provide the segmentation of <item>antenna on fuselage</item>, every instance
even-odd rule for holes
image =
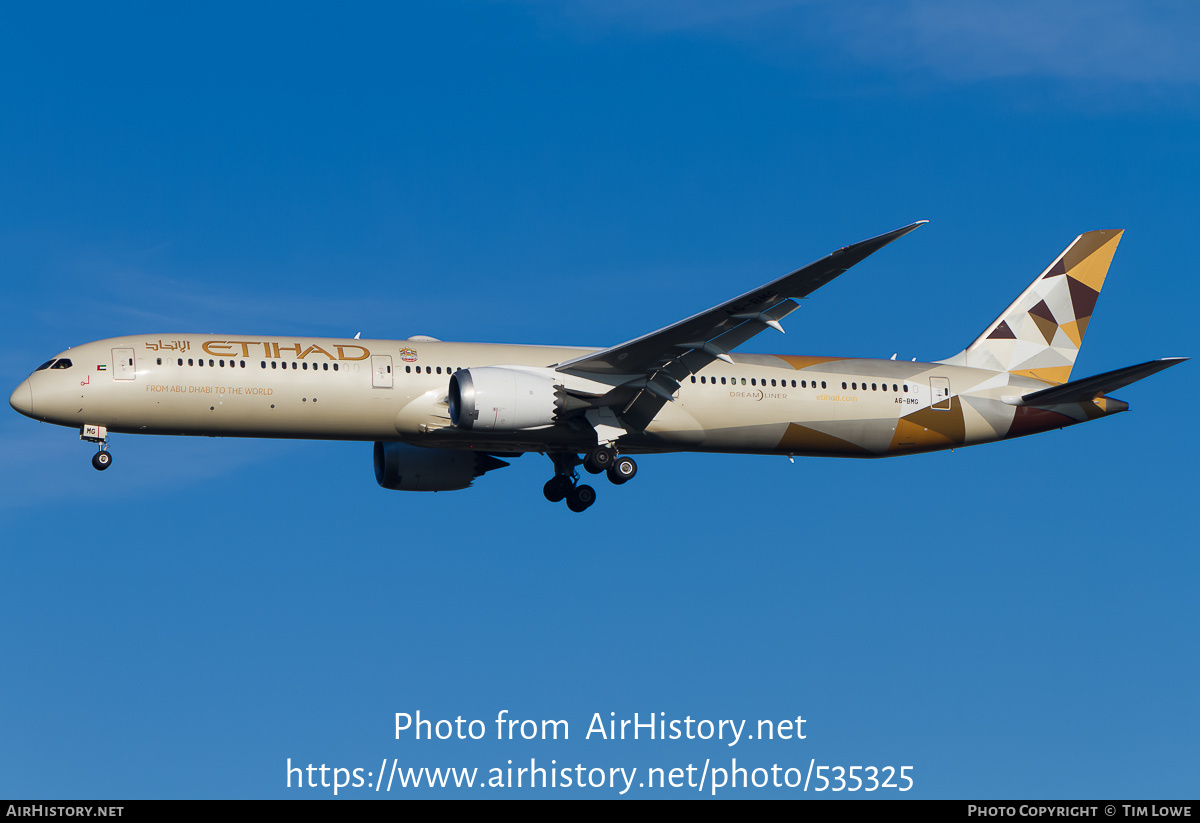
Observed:
[[[353,339],[360,339],[361,335],[361,331],[356,333]]]

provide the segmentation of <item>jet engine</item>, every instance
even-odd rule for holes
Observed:
[[[504,432],[543,427],[555,423],[561,396],[552,373],[540,373],[501,367],[482,367],[457,371],[450,377],[448,403],[452,423],[461,429],[486,432]]]
[[[510,464],[488,454],[467,450],[437,449],[392,442],[375,442],[374,447],[374,469],[378,484],[385,489],[411,491],[444,491],[464,489],[472,485],[474,479],[488,471],[504,467]]]

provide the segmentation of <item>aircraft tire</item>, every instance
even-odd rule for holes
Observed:
[[[626,457],[619,457],[607,471],[608,477],[611,482],[616,485],[620,485],[625,483],[632,479],[637,473],[637,467],[636,463],[632,458]]]
[[[574,512],[581,512],[593,505],[596,499],[596,494],[593,488],[587,485],[579,485],[567,497],[567,504],[569,509]]]
[[[110,453],[106,451],[98,451],[93,457],[91,462],[95,469],[101,471],[106,470],[112,464],[112,458]]]
[[[590,473],[597,474],[610,468],[616,458],[616,452],[612,448],[603,446],[595,449],[590,452],[584,462],[585,467]]]
[[[544,485],[543,490],[544,495],[548,501],[555,503],[560,502],[572,491],[572,487],[570,479],[564,475],[557,475],[552,478]]]

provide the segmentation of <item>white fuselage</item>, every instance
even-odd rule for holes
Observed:
[[[30,417],[65,426],[101,425],[116,433],[398,441],[447,448],[489,448],[506,451],[586,450],[597,443],[592,429],[552,424],[511,432],[467,432],[451,424],[446,403],[449,376],[461,369],[499,366],[543,370],[594,350],[585,348],[409,341],[173,334],[119,337],[74,347],[58,355],[55,367],[35,371],[13,394],[12,405]],[[736,356],[731,363],[716,361],[682,384],[673,402],[666,403],[646,429],[621,438],[622,449],[634,452],[691,450],[750,453],[815,454],[867,457],[946,448],[1011,436],[989,413],[964,414],[958,398],[970,393],[972,405],[1011,420],[1012,412],[1000,398],[1046,387],[1046,383],[1005,373],[949,365],[885,360],[750,354]],[[619,385],[621,378],[557,374],[568,387],[603,388]],[[907,426],[900,421],[928,410],[936,425]]]

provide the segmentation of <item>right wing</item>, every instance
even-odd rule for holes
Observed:
[[[738,297],[664,328],[618,345],[562,362],[553,367],[557,370],[584,374],[627,375],[626,387],[636,386],[637,392],[615,392],[610,405],[632,427],[643,428],[679,388],[680,381],[718,359],[730,362],[728,352],[768,328],[782,329],[779,321],[800,306],[794,300],[805,297],[878,250],[927,222],[920,221],[891,232],[844,247],[819,260]]]

